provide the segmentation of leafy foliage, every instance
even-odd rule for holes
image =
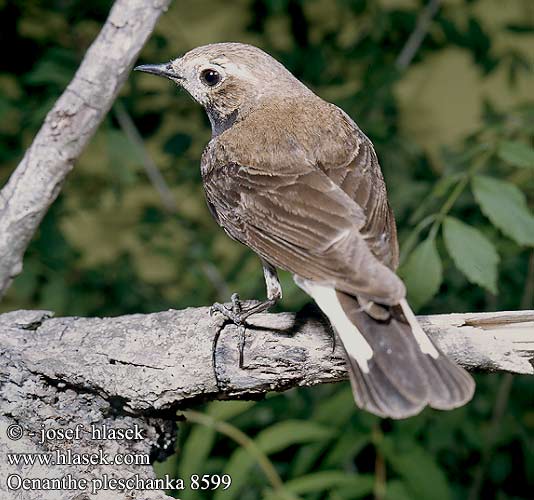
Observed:
[[[429,237],[419,244],[411,254],[403,268],[401,274],[408,289],[409,297],[410,302],[414,308],[419,309],[428,299],[436,294],[443,280],[442,264],[437,250],[435,238]]]
[[[478,230],[465,224],[457,219],[452,217],[445,217],[443,230],[445,245],[457,268],[461,270],[470,281],[484,287],[489,291],[495,294],[497,290],[496,280],[497,276],[497,266],[499,259],[497,252],[493,244]]]
[[[532,246],[534,243],[534,218],[527,206],[525,197],[521,190],[511,183],[480,175],[473,178],[473,189],[475,197],[483,212],[493,223],[498,228],[521,245],[528,245]]]
[[[199,44],[234,39],[255,44],[274,55],[325,99],[335,102],[352,116],[374,143],[383,167],[399,229],[403,274],[412,304],[425,313],[532,308],[534,218],[531,211],[534,198],[533,154],[534,108],[530,76],[534,35],[528,2],[512,0],[505,9],[490,0],[444,1],[408,70],[400,71],[394,63],[414,28],[424,2],[380,0],[259,0],[174,2],[143,51],[141,63],[166,61]],[[228,299],[232,290],[253,298],[264,296],[262,274],[257,258],[218,229],[205,208],[198,166],[200,154],[210,135],[207,119],[198,107],[166,81],[144,75],[132,75],[120,96],[120,105],[113,110],[76,166],[29,248],[22,272],[1,305],[2,309],[49,308],[61,315],[112,315],[200,305]],[[467,407],[445,413],[430,411],[404,422],[383,421],[355,410],[348,384],[290,391],[259,402],[216,402],[200,408],[212,423],[226,424],[248,436],[256,453],[253,457],[229,435],[204,424],[181,423],[176,453],[155,469],[186,478],[192,474],[232,472],[235,482],[227,497],[255,500],[262,498],[342,499],[497,498],[501,500],[529,498],[533,489],[534,386],[529,379],[515,377],[504,416],[492,425],[496,395],[502,376],[479,375],[475,400]],[[33,0],[0,0],[0,39],[5,50],[0,61],[0,179],[6,181],[56,98],[64,89],[109,11],[111,0],[37,2]],[[144,149],[160,170],[176,202],[175,210],[167,208],[145,173]],[[297,311],[307,300],[285,272],[281,277],[285,297],[280,309]],[[256,460],[265,456],[283,482],[283,489],[274,486]],[[137,144],[119,119],[122,109],[131,118],[144,142]],[[214,498],[214,493],[185,491],[179,497],[185,500]]]
[[[499,158],[513,166],[520,167],[527,167],[534,168],[534,149],[523,143],[515,141],[505,141],[500,145],[499,152]]]

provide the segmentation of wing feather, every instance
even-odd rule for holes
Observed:
[[[322,171],[310,169],[307,173],[293,176],[292,183],[288,185],[286,176],[267,176],[234,162],[211,170],[205,179],[206,194],[209,202],[216,210],[218,219],[232,237],[247,245],[272,264],[306,278],[331,285],[348,293],[361,293],[383,303],[396,303],[404,294],[404,286],[398,277],[388,268],[375,258],[359,231],[367,223],[362,209]],[[280,177],[279,183],[274,182]]]
[[[372,144],[349,117],[337,107],[324,102],[319,107],[316,96],[312,102],[288,100],[270,101],[268,107],[258,109],[212,140],[204,153],[201,166],[207,200],[219,223],[230,236],[248,246],[270,263],[308,279],[335,286],[339,290],[388,305],[396,304],[405,294],[404,284],[394,273],[398,259],[395,225],[387,199],[385,185]]]

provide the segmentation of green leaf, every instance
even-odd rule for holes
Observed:
[[[408,236],[402,243],[400,255],[400,259],[401,267],[406,261],[406,257],[410,255],[417,243],[419,239],[421,232],[435,220],[436,216],[432,214],[419,221],[417,225],[411,230]]]
[[[244,448],[239,448],[230,456],[223,473],[225,474],[229,474],[232,479],[232,487],[226,490],[220,489],[216,491],[213,498],[216,500],[230,500],[238,497],[241,490],[250,478],[250,471],[255,466],[255,462]]]
[[[216,432],[214,429],[206,427],[202,425],[195,425],[191,431],[184,444],[180,459],[179,473],[179,477],[184,478],[189,478],[194,474],[203,474],[205,471],[205,464],[207,460],[215,442]],[[181,497],[185,500],[195,499],[199,497],[198,491],[187,489],[182,492]]]
[[[498,229],[521,245],[534,246],[534,217],[528,208],[524,194],[513,184],[485,176],[480,175],[473,178],[472,187],[474,195],[482,211]]]
[[[285,489],[279,491],[275,491],[271,489],[267,488],[263,493],[261,499],[264,500],[301,500],[300,498],[289,492]]]
[[[301,420],[287,420],[275,424],[260,432],[255,440],[260,449],[268,454],[275,453],[284,449],[293,444],[314,442],[327,439],[333,435],[336,430],[315,423]]]
[[[395,446],[393,441],[389,439],[383,442],[382,450],[387,460],[395,471],[401,478],[407,490],[411,493],[410,498],[418,499],[451,500],[451,492],[448,485],[446,476],[437,463],[435,457],[420,446],[413,444],[407,449],[401,451]],[[402,498],[399,494],[398,497]]]
[[[153,468],[157,478],[164,478],[166,474],[171,477],[175,477],[177,472],[178,454],[174,453],[162,461],[155,461],[153,464]]]
[[[266,454],[276,453],[292,445],[319,441],[331,437],[335,430],[315,423],[301,420],[287,420],[273,425],[260,432],[254,440],[259,449]],[[250,478],[250,469],[256,464],[245,449],[239,448],[231,456],[223,473],[232,476],[232,487],[227,490],[217,490],[214,496],[215,500],[227,500],[238,498],[241,489]]]
[[[257,403],[254,401],[241,401],[238,400],[234,401],[214,401],[209,404],[207,409],[207,413],[218,420],[229,420],[238,416],[245,412]]]
[[[291,475],[298,477],[311,470],[328,447],[330,443],[325,440],[303,445],[299,447],[294,456],[291,465]]]
[[[428,238],[416,247],[398,273],[403,277],[408,291],[408,298],[413,308],[417,310],[431,299],[437,292],[442,282],[442,266],[434,238]]]
[[[493,244],[478,230],[452,217],[446,217],[443,227],[443,232],[445,245],[457,268],[464,273],[470,282],[480,285],[496,295],[497,292],[497,265],[499,261],[499,256]]]
[[[322,424],[326,424],[332,427],[335,426],[345,425],[348,420],[355,414],[352,407],[353,403],[353,393],[348,385],[343,389],[338,391],[329,397],[322,400],[320,405],[319,405],[314,409],[313,418],[314,421]]]
[[[347,431],[342,433],[328,451],[323,460],[324,465],[332,467],[343,466],[352,461],[358,454],[369,442],[371,437],[370,433],[355,429],[349,428]]]
[[[498,156],[505,162],[517,167],[525,167],[534,168],[534,149],[528,145],[524,143],[516,141],[505,141],[500,144],[498,152]]]
[[[201,425],[195,425],[191,431],[184,444],[183,449],[180,455],[179,477],[188,478],[193,474],[201,474],[206,472],[206,463],[215,442],[216,434],[215,429]],[[219,420],[228,420],[237,416],[245,412],[256,403],[253,401],[214,401],[209,404],[207,408],[206,413]],[[198,491],[187,489],[181,493],[182,500],[191,500],[199,498],[200,495]]]
[[[373,491],[374,479],[372,475],[350,474],[339,471],[319,471],[286,482],[284,486],[289,492],[300,495],[334,489],[350,489],[352,493],[351,498],[356,498],[370,494]]]
[[[385,500],[411,500],[412,498],[404,483],[398,480],[394,480],[387,483],[386,491]]]

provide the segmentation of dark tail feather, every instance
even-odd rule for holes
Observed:
[[[350,377],[357,406],[380,416],[401,419],[417,414],[427,405],[440,409],[451,409],[462,405],[471,399],[474,391],[474,382],[470,375],[451,361],[439,351],[437,358],[423,353],[409,323],[399,307],[392,308],[390,318],[384,321],[374,319],[361,309],[358,300],[354,297],[338,291],[336,293],[342,309],[373,350],[373,356],[368,362],[367,372],[347,351]],[[338,332],[339,336],[343,339],[343,334]]]
[[[473,378],[462,368],[458,366],[453,362],[438,349],[436,348],[439,354],[438,358],[435,359],[428,355],[423,355],[424,361],[423,370],[427,375],[427,379],[430,387],[428,404],[435,409],[446,410],[450,410],[462,406],[472,399],[475,388],[475,384]]]

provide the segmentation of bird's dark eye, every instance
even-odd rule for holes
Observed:
[[[201,81],[208,86],[214,86],[218,83],[219,83],[221,79],[221,75],[216,71],[212,69],[206,69],[201,72],[200,78],[201,76]]]

